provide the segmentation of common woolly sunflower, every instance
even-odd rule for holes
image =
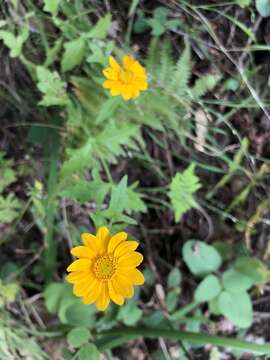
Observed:
[[[103,74],[108,79],[104,81],[103,86],[105,88],[110,89],[111,95],[116,96],[121,95],[125,101],[136,97],[140,95],[140,91],[145,91],[148,87],[146,71],[142,65],[132,57],[128,55],[125,55],[122,60],[123,64],[123,67],[120,66],[115,59],[111,55],[109,58],[109,62],[110,66],[103,70]]]
[[[66,276],[67,281],[73,284],[73,291],[76,296],[82,297],[85,304],[90,304],[95,303],[97,308],[102,312],[108,307],[110,300],[119,305],[123,304],[125,298],[131,298],[134,293],[133,285],[140,285],[144,283],[144,276],[136,267],[143,261],[143,255],[135,251],[139,244],[135,241],[127,240],[128,234],[125,232],[120,232],[114,235],[110,235],[109,229],[103,226],[98,229],[96,236],[89,233],[84,233],[80,236],[83,242],[83,246],[77,246],[71,249],[71,253],[79,259],[75,260],[66,270],[71,273]]]

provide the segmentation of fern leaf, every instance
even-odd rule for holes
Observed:
[[[221,76],[220,75],[216,75],[208,74],[204,76],[203,76],[197,80],[196,81],[194,86],[192,87],[191,92],[191,96],[196,99],[197,99],[203,96],[209,91],[213,90],[221,78]]]
[[[191,59],[190,46],[186,44],[186,47],[183,53],[176,64],[175,69],[175,70],[172,74],[171,81],[168,87],[169,92],[174,94],[178,96],[181,96],[185,94],[187,90],[188,82],[190,78],[191,74]]]
[[[195,165],[193,162],[188,168],[181,173],[179,171],[174,177],[170,185],[170,190],[169,195],[171,202],[173,208],[175,213],[175,221],[179,222],[181,218],[184,213],[192,208],[197,207],[197,203],[193,195],[201,186],[199,179],[196,175],[194,169],[195,171]]]

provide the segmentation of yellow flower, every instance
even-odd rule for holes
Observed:
[[[77,297],[82,297],[85,304],[90,304],[95,303],[97,308],[102,311],[106,309],[111,299],[115,303],[119,305],[123,304],[125,298],[131,298],[134,294],[134,285],[140,285],[144,283],[144,276],[136,267],[143,261],[143,255],[135,251],[139,244],[135,241],[127,241],[128,234],[125,232],[120,232],[112,236],[108,229],[103,226],[98,229],[96,236],[89,233],[83,233],[81,236],[84,246],[78,246],[71,249],[71,254],[79,258],[70,265],[67,269],[70,274],[66,277],[67,281],[73,284],[73,292]]]
[[[141,90],[142,91],[147,90],[148,87],[146,71],[140,64],[138,61],[134,60],[131,56],[125,55],[123,58],[123,69],[111,55],[109,58],[109,62],[111,67],[109,67],[103,70],[103,73],[107,79],[103,84],[104,88],[110,89],[111,95],[116,96],[121,95],[125,101],[135,97],[139,96]]]

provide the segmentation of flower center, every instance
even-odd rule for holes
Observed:
[[[130,83],[133,79],[133,73],[131,71],[127,71],[121,70],[120,74],[119,75],[119,80],[126,84]]]
[[[97,279],[103,280],[107,280],[111,278],[114,274],[116,269],[116,264],[117,260],[111,255],[108,254],[97,257],[95,262],[93,268],[94,273]]]

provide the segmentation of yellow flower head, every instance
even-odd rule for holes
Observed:
[[[121,95],[125,101],[135,97],[139,96],[141,90],[142,91],[147,90],[148,87],[146,71],[140,64],[138,61],[134,60],[131,56],[125,55],[123,58],[123,69],[111,55],[109,58],[109,62],[111,67],[109,67],[103,70],[103,73],[107,79],[104,81],[103,86],[105,88],[110,89],[111,95],[116,96]]]
[[[90,304],[95,303],[97,308],[102,311],[108,307],[110,300],[119,305],[123,304],[125,298],[131,298],[134,293],[133,285],[140,285],[144,283],[144,276],[136,267],[142,262],[143,257],[140,253],[135,251],[139,244],[135,241],[127,241],[128,234],[125,232],[120,232],[112,236],[106,227],[100,227],[97,232],[96,236],[89,233],[83,233],[81,236],[84,246],[78,246],[71,249],[71,254],[79,258],[72,263],[67,269],[70,274],[66,277],[67,281],[73,284],[73,293],[77,296],[82,297],[85,304]]]

